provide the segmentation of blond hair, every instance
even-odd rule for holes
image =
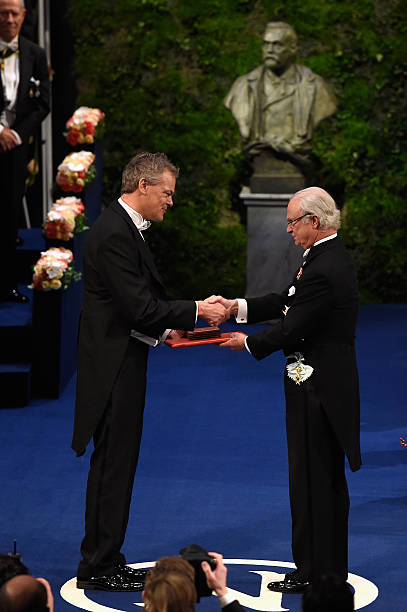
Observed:
[[[195,609],[195,604],[197,600],[197,594],[194,581],[194,569],[188,562],[179,557],[164,557],[158,561],[154,567],[149,570],[146,578],[144,592],[144,600],[146,609],[150,612],[193,612]]]

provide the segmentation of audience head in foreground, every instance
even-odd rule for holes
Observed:
[[[29,574],[29,569],[25,566],[17,555],[12,555],[0,554],[0,612],[53,612],[54,608],[54,601],[50,585],[48,581],[42,578],[35,578]]]
[[[194,569],[188,562],[179,557],[171,556],[173,557],[164,557],[157,561],[156,565],[150,569],[147,575],[143,595],[145,606],[150,612],[190,612],[194,611],[197,600],[197,594],[194,579]]]
[[[199,599],[199,579],[197,588],[194,566],[182,558],[173,556],[161,558],[147,574],[143,596],[145,606],[148,612],[194,612],[196,603]],[[200,566],[206,579],[209,594],[213,592],[217,597],[220,605],[225,612],[244,612],[244,608],[239,603],[232,594],[228,592],[226,580],[227,576],[227,569],[223,562],[223,557],[218,553],[211,552],[207,554],[215,560],[212,564],[204,560]],[[200,568],[196,571],[200,572]]]

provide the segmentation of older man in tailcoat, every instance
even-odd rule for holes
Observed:
[[[17,276],[15,259],[18,219],[24,193],[30,142],[39,126],[50,110],[50,87],[48,67],[44,50],[19,34],[26,14],[23,0],[0,0],[0,60],[1,72],[0,105],[0,167],[2,231],[2,239],[0,243],[0,260],[7,263],[2,270],[0,289],[0,301],[25,302],[29,300],[17,288]]]
[[[344,469],[345,453],[353,472],[361,467],[358,375],[354,343],[358,306],[358,287],[353,262],[337,233],[340,223],[340,213],[330,195],[319,187],[311,187],[295,194],[287,206],[287,230],[304,250],[304,262],[285,292],[244,300],[230,300],[214,296],[234,314],[238,322],[253,323],[276,318],[281,320],[269,328],[250,335],[235,332],[229,341],[221,345],[236,350],[246,349],[258,361],[281,349],[287,358],[284,380],[286,400],[286,421],[289,463],[289,481],[292,523],[292,552],[296,570],[286,575],[284,580],[270,583],[269,590],[286,593],[299,593],[323,574],[333,572],[341,580],[345,581],[348,573],[347,534],[349,499]]]

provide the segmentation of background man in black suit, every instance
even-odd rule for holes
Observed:
[[[172,201],[178,171],[164,154],[141,153],[131,160],[124,170],[122,180],[122,196],[105,210],[89,231],[83,257],[84,293],[79,334],[77,395],[73,441],[72,446],[79,456],[83,453],[92,436],[94,441],[87,487],[85,535],[81,548],[83,558],[78,567],[77,587],[117,591],[142,589],[144,575],[126,565],[120,550],[124,540],[128,519],[131,496],[141,439],[146,382],[147,357],[149,348],[162,342],[171,330],[193,330],[198,315],[212,324],[217,324],[225,314],[224,306],[203,301],[181,300],[169,301],[150,252],[141,233],[150,225],[150,221],[161,222]]]
[[[283,581],[269,583],[269,590],[287,593],[303,592],[308,584],[323,574],[331,571],[342,580],[347,579],[347,530],[349,499],[344,467],[344,453],[353,472],[361,467],[358,377],[354,344],[358,305],[357,282],[353,263],[337,233],[340,223],[340,213],[330,195],[319,187],[311,187],[296,193],[287,206],[287,232],[291,233],[296,244],[304,247],[304,262],[286,292],[243,300],[229,300],[214,296],[235,315],[237,321],[253,323],[280,317],[280,321],[268,329],[249,335],[234,333],[229,341],[221,345],[236,351],[246,348],[259,361],[281,348],[287,357],[287,366],[285,370],[286,420],[289,463],[289,480],[292,523],[292,551],[297,570],[286,575]]]
[[[0,52],[1,60],[0,119],[0,176],[1,192],[2,238],[0,242],[0,260],[8,264],[3,266],[0,290],[0,300],[6,301],[23,302],[29,300],[18,291],[15,264],[15,254],[17,235],[18,217],[25,188],[30,140],[49,111],[50,87],[46,56],[44,50],[34,43],[19,35],[26,13],[23,0],[0,0]]]

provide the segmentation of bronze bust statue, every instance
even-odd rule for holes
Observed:
[[[303,170],[310,163],[311,143],[315,128],[322,120],[335,112],[337,104],[334,93],[324,80],[307,67],[295,63],[297,48],[297,36],[291,25],[281,22],[269,22],[266,27],[263,39],[263,64],[252,71],[236,79],[225,99],[225,105],[232,113],[238,124],[243,141],[243,149],[256,163],[256,157],[261,156],[264,164],[264,152],[269,160],[286,160]]]

